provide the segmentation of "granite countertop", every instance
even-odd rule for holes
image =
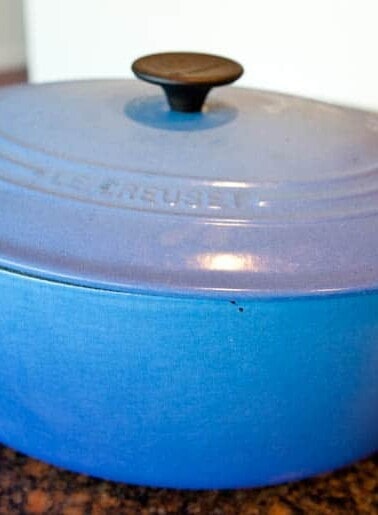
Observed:
[[[0,445],[0,515],[22,514],[91,515],[164,515],[168,514],[197,515],[296,515],[304,514],[315,515],[351,515],[355,514],[378,515],[378,454],[367,460],[361,461],[345,469],[311,479],[267,488],[217,491],[186,491],[139,487],[104,481],[68,472],[27,457]]]

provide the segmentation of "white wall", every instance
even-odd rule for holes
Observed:
[[[0,0],[0,71],[15,68],[23,67],[25,63],[25,58],[24,39],[22,17],[22,0]]]
[[[129,66],[133,59],[146,53],[175,49],[204,51],[223,54],[237,59],[245,66],[246,74],[239,84],[289,92],[378,110],[378,0],[131,0],[25,0],[29,48],[30,77],[35,81],[43,81],[89,77],[130,76]]]

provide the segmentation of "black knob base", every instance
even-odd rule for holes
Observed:
[[[169,106],[173,111],[189,113],[200,112],[204,103],[206,97],[211,88],[206,86],[197,86],[175,85],[162,85],[165,92]]]

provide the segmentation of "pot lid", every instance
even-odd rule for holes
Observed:
[[[133,80],[106,80],[19,86],[0,91],[0,267],[52,280],[114,290],[158,294],[210,295],[224,298],[290,296],[373,289],[378,287],[378,114],[272,92],[232,87],[215,88],[207,97],[210,86],[229,83],[243,73],[239,64],[200,54],[167,54],[135,62],[133,71],[147,82],[158,82],[164,87],[171,109],[162,91],[155,85]]]

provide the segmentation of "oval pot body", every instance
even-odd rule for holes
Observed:
[[[208,299],[129,294],[60,284],[0,271],[0,340],[2,365],[0,369],[0,438],[2,442],[28,454],[66,468],[105,478],[139,484],[187,488],[222,488],[265,485],[299,478],[341,466],[378,449],[378,293],[235,301],[231,299]]]

